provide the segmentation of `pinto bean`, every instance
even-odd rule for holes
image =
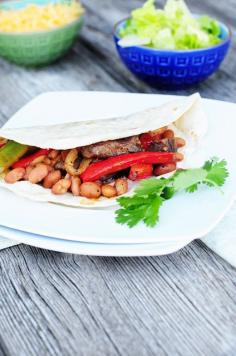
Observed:
[[[184,159],[184,155],[178,152],[174,154],[174,161],[177,162],[182,161]]]
[[[174,138],[174,134],[173,130],[167,129],[167,130],[163,132],[162,137],[164,139],[173,139]]]
[[[48,166],[42,163],[41,163],[37,165],[36,166],[36,167],[32,169],[30,173],[29,174],[28,179],[31,183],[35,184],[40,182],[48,175],[49,171],[49,170]]]
[[[101,188],[97,183],[93,182],[84,182],[86,183],[82,183],[80,187],[80,192],[81,196],[91,199],[96,199],[100,197],[101,195]]]
[[[71,180],[71,190],[73,195],[75,196],[79,196],[80,194],[80,189],[81,181],[79,177],[72,177]]]
[[[28,180],[29,176],[29,174],[32,170],[34,167],[32,165],[28,165],[25,170],[25,174],[23,178],[24,180]]]
[[[150,132],[151,135],[156,135],[154,136],[158,135],[162,135],[167,129],[166,125],[165,127],[164,127],[151,131]]]
[[[120,178],[116,180],[115,185],[115,186],[117,193],[118,196],[125,194],[128,190],[128,183],[127,179],[123,178]]]
[[[51,162],[51,167],[53,167],[53,169],[56,165],[58,161],[58,158],[54,158],[56,159],[52,159]]]
[[[43,156],[40,156],[34,159],[31,163],[31,165],[35,165],[39,163],[41,163],[45,160],[46,156],[45,155],[41,155]]]
[[[71,180],[71,177],[69,173],[67,173],[64,178],[67,179]]]
[[[48,155],[48,159],[49,158],[53,160],[58,157],[59,153],[59,151],[54,149],[50,151]]]
[[[64,194],[70,189],[71,185],[71,180],[69,179],[60,179],[58,182],[53,185],[52,189],[52,193],[56,195],[62,195]]]
[[[56,170],[51,172],[44,178],[43,184],[44,188],[52,188],[52,186],[56,184],[61,178],[61,174],[60,170]]]
[[[51,159],[46,156],[43,160],[43,163],[50,166],[51,164]]]
[[[113,186],[108,184],[104,184],[106,185],[103,185],[101,189],[102,189],[102,194],[104,197],[111,198],[116,196],[117,194],[116,188]]]
[[[176,170],[176,163],[171,163],[167,164],[159,165],[154,169],[154,175],[159,176],[172,172]]]
[[[4,178],[6,183],[12,184],[22,179],[23,179],[23,178],[25,174],[25,169],[23,168],[16,168],[12,170],[6,174],[5,178]]]
[[[177,148],[180,148],[186,145],[186,141],[184,139],[177,137],[173,140],[175,140],[175,144]]]

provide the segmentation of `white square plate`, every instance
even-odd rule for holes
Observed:
[[[0,226],[0,249],[11,246],[15,243],[19,242],[37,247],[60,252],[84,255],[103,256],[120,256],[124,257],[137,256],[151,256],[164,255],[176,252],[188,244],[184,241],[167,242],[130,244],[129,244],[99,243],[90,243],[53,238],[29,233]]]
[[[236,105],[212,100],[203,100],[209,120],[209,131],[207,135],[193,158],[193,165],[200,165],[206,160],[214,156],[227,159],[230,176],[223,189],[225,194],[213,189],[202,188],[196,193],[191,195],[186,193],[180,194],[165,204],[161,209],[160,222],[155,229],[151,229],[141,224],[132,229],[116,224],[114,217],[114,208],[97,210],[71,208],[48,203],[35,202],[19,197],[8,191],[0,189],[1,204],[0,209],[0,225],[27,232],[59,239],[89,243],[104,243],[114,244],[178,242],[187,243],[196,238],[202,237],[214,228],[231,206],[236,197],[236,161],[235,157]],[[138,94],[95,92],[55,92],[43,94],[37,97],[19,111],[8,121],[7,126],[12,127],[40,125],[49,125],[54,123],[101,118],[105,119],[114,116],[118,116],[158,105],[174,98],[170,96]]]

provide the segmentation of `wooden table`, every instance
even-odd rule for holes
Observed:
[[[83,355],[87,356],[102,355],[236,355],[236,271],[220,258],[205,247],[202,243],[195,242],[179,252],[169,256],[146,258],[94,258],[52,252],[22,245],[0,251],[0,353],[4,355]],[[0,60],[0,123],[2,124],[18,109],[36,95],[45,91],[58,90],[94,90],[144,92],[156,92],[134,78],[122,65],[115,51],[112,38],[112,25],[118,20],[126,16],[132,8],[140,5],[141,1],[84,0],[87,11],[86,24],[82,35],[68,55],[58,62],[46,68],[35,70],[27,70]],[[231,101],[235,101],[236,80],[235,41],[230,53],[219,72],[202,85],[177,94],[189,94],[198,90],[205,97]],[[209,0],[199,2],[188,0],[195,13],[207,13],[217,17],[235,28],[236,9],[234,0],[221,1]]]

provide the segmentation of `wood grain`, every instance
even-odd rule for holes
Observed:
[[[236,350],[235,343],[235,319],[236,315],[235,292],[235,270],[209,251],[201,244],[194,243],[190,246],[171,256],[149,258],[92,258],[56,253],[25,246],[18,246],[2,251],[0,256],[1,284],[0,332],[3,342],[10,355],[28,354],[47,355],[157,355],[177,355],[233,355]]]
[[[21,245],[0,252],[0,355],[22,356],[29,355],[83,355],[87,356],[102,355],[183,355],[232,356],[236,354],[236,271],[220,258],[207,249],[202,243],[196,242],[171,256],[144,258],[93,258],[52,252]],[[84,0],[87,11],[86,25],[83,30],[81,37],[66,57],[46,68],[34,69],[23,69],[0,59],[0,99],[0,124],[4,123],[14,112],[36,95],[49,90],[97,90],[143,92],[160,92],[149,88],[134,78],[124,67],[118,58],[112,41],[112,27],[114,23],[128,14],[131,9],[142,3],[137,1]],[[236,62],[234,58],[236,44],[234,38],[232,48],[220,71],[204,83],[187,91],[172,92],[179,94],[189,94],[197,90],[204,96],[224,100],[235,101],[236,77]],[[225,21],[235,30],[235,0],[229,0],[225,3],[210,0],[198,2],[189,0],[190,4],[196,13],[208,13]]]

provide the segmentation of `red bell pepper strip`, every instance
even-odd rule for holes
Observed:
[[[128,178],[133,181],[144,179],[149,177],[152,176],[153,170],[153,165],[151,164],[146,164],[140,163],[132,166],[131,167]]]
[[[39,149],[38,151],[33,154],[26,157],[16,162],[11,166],[14,168],[25,168],[33,161],[37,158],[44,155],[48,154],[50,151],[50,149]]]
[[[136,152],[138,153],[125,154],[117,156],[112,157],[105,160],[93,163],[80,175],[81,179],[85,182],[90,182],[95,181],[102,177],[128,168],[136,164],[142,163],[149,164],[162,164],[169,163],[183,159],[181,154],[177,153],[169,152]]]
[[[161,139],[161,135],[157,133],[158,134],[147,133],[145,133],[141,135],[140,138],[141,145],[144,150],[147,151],[152,143],[156,141],[159,141]]]
[[[145,133],[141,135],[140,138],[141,145],[144,150],[147,151],[149,147],[153,141],[153,140],[152,136],[148,133]]]

